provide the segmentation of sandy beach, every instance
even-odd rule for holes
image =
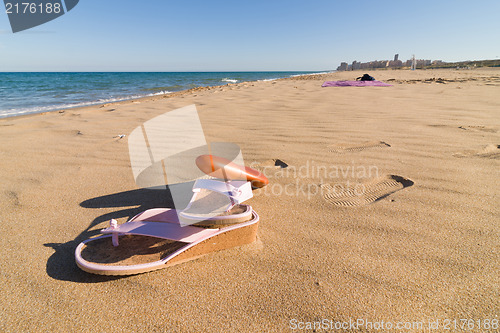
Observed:
[[[342,72],[262,82],[245,82],[105,105],[0,119],[0,252],[1,332],[28,332],[277,332],[298,331],[316,322],[332,324],[329,330],[316,327],[316,331],[334,331],[334,323],[365,322],[355,328],[344,326],[342,331],[377,331],[367,323],[414,323],[409,331],[444,331],[446,322],[453,329],[453,320],[473,319],[476,331],[488,331],[484,325],[500,320],[500,223],[499,194],[500,182],[500,68],[481,68],[469,70],[392,70],[366,71],[379,80],[390,83],[392,87],[320,87],[325,80],[352,80],[366,72]],[[257,241],[249,245],[215,253],[193,261],[154,272],[126,277],[104,277],[83,272],[75,265],[74,250],[80,242],[99,233],[113,217],[121,223],[145,209],[164,206],[165,197],[137,188],[131,169],[126,135],[151,118],[191,104],[196,105],[207,142],[232,142],[240,145],[246,164],[265,172],[271,184],[255,191],[249,203],[261,217]],[[438,321],[439,326],[433,330],[429,325]]]

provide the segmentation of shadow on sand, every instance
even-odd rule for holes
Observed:
[[[99,234],[99,230],[90,230],[97,225],[111,219],[119,219],[124,218],[128,220],[139,213],[148,209],[155,208],[173,208],[174,206],[170,191],[167,186],[167,190],[160,190],[138,189],[94,198],[83,201],[79,206],[93,209],[130,206],[135,207],[119,210],[111,213],[107,213],[97,217],[90,223],[88,227],[73,240],[65,243],[47,243],[43,246],[54,248],[55,252],[48,260],[46,266],[47,274],[51,277],[58,280],[69,281],[83,283],[94,283],[114,280],[122,278],[127,276],[101,276],[92,274],[85,272],[78,268],[75,262],[74,252],[79,243],[93,236]]]

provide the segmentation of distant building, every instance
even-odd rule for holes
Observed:
[[[399,59],[399,54],[394,54],[394,60],[377,60],[364,63],[356,61],[353,61],[351,65],[346,62],[342,62],[337,68],[337,71],[347,71],[363,69],[389,68],[400,68],[404,66],[412,68],[428,66],[432,64],[442,64],[442,61],[438,60],[434,61],[428,60],[418,59],[413,58],[404,62]]]
[[[392,61],[387,61],[386,66],[386,67],[397,68],[398,68],[403,66],[403,62],[399,60],[394,60]],[[397,58],[396,56],[395,58]]]
[[[416,66],[418,67],[422,67],[431,65],[432,61],[431,60],[417,59],[416,62]]]
[[[344,62],[341,62],[340,66],[337,67],[337,71],[347,71],[348,69],[348,63]]]

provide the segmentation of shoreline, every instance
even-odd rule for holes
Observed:
[[[162,99],[187,95],[198,92],[207,91],[239,84],[228,83],[223,85],[215,86],[199,87],[193,88],[151,96],[147,96],[134,98],[111,102],[99,103],[88,105],[71,107],[31,113],[25,114],[14,115],[0,118],[0,121],[4,120],[26,118],[40,116],[57,113],[63,113],[71,111],[80,111],[92,108],[102,108],[109,107],[132,104],[136,103],[157,101],[158,99]],[[256,81],[246,81],[240,83],[242,84],[250,82],[258,82]]]
[[[491,70],[495,70],[495,67],[481,67],[472,69],[440,68],[418,69],[414,72],[409,69],[380,68],[367,70],[366,69],[347,71],[336,71],[294,75],[290,77],[267,80],[244,81],[236,83],[230,83],[219,85],[198,87],[156,95],[133,98],[110,102],[92,104],[83,106],[78,106],[31,113],[0,117],[0,121],[4,121],[9,119],[30,117],[35,116],[39,116],[51,113],[61,113],[82,110],[92,108],[102,108],[150,101],[187,95],[235,86],[244,86],[258,82],[267,82],[293,80],[297,81],[302,80],[318,80],[322,79],[355,80],[358,75],[354,73],[375,72],[385,73],[398,72],[413,72],[422,73],[437,72],[441,71],[446,72],[477,72]],[[409,83],[405,81],[399,81],[389,78],[388,83],[396,82],[397,83]],[[427,78],[427,80],[438,79],[434,77]]]
[[[92,100],[76,103],[69,101],[65,104],[61,105],[33,107],[31,108],[46,108],[46,110],[24,111],[20,111],[16,114],[0,116],[0,119],[20,116],[40,114],[48,112],[63,111],[74,109],[90,107],[146,99],[151,98],[162,97],[166,95],[174,94],[184,92],[195,91],[200,88],[213,88],[222,87],[228,85],[250,82],[271,81],[282,79],[278,77],[278,78],[267,79],[265,78],[253,80],[244,80],[240,82],[233,82],[240,80],[225,78],[219,80],[226,83],[211,85],[202,85],[197,87],[171,91],[165,90],[152,93],[142,94],[137,93],[122,97],[110,97],[109,100]],[[237,75],[253,73],[262,73],[279,75],[285,73],[296,73],[298,72],[282,71],[275,72],[271,71],[267,72],[253,71],[251,72],[129,72],[135,74],[197,74],[230,74]],[[127,74],[128,72],[45,72],[36,74],[45,74],[49,73],[60,74],[99,74],[103,73],[118,74]],[[302,75],[313,75],[322,73],[324,72],[312,72],[305,74],[290,74],[291,77]],[[151,88],[145,90],[156,90],[160,88]],[[18,74],[18,72],[14,72],[12,73],[5,73],[8,74]],[[164,87],[161,89],[168,88],[169,87]],[[77,104],[85,104],[83,105],[75,105]]]
[[[331,76],[334,80],[338,75],[339,80],[355,80],[358,75],[354,73],[375,72],[386,73],[395,72],[419,72],[417,73],[442,71],[446,72],[479,71],[495,70],[495,67],[481,67],[469,69],[443,68],[418,69],[414,71],[407,69],[382,68],[366,70],[365,69],[349,71],[337,71],[292,75],[291,77],[272,79],[267,79],[251,81],[244,81],[236,83],[228,83],[220,85],[198,87],[156,95],[133,98],[110,102],[98,103],[82,106],[78,106],[31,113],[0,117],[0,121],[7,119],[28,117],[58,112],[61,113],[74,110],[76,111],[82,109],[93,108],[97,107],[102,108],[110,106],[130,104],[136,102],[155,101],[159,99],[181,96],[228,87],[243,85],[243,86],[257,82],[269,82],[285,80],[310,80],[327,79]],[[395,82],[389,78],[388,83]],[[435,77],[427,79],[436,79]],[[407,83],[405,82],[397,82],[400,83]]]

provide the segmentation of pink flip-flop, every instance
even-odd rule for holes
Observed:
[[[79,244],[75,251],[75,257],[78,267],[87,272],[103,275],[132,275],[160,269],[195,259],[209,253],[250,243],[256,239],[259,217],[252,207],[240,203],[252,196],[249,182],[239,181],[223,182],[203,179],[196,181],[193,189],[194,195],[187,207],[181,211],[160,208],[147,210],[135,216],[126,223],[119,225],[113,219],[108,228],[101,230],[103,235],[89,239]],[[219,209],[224,199],[230,203]]]

